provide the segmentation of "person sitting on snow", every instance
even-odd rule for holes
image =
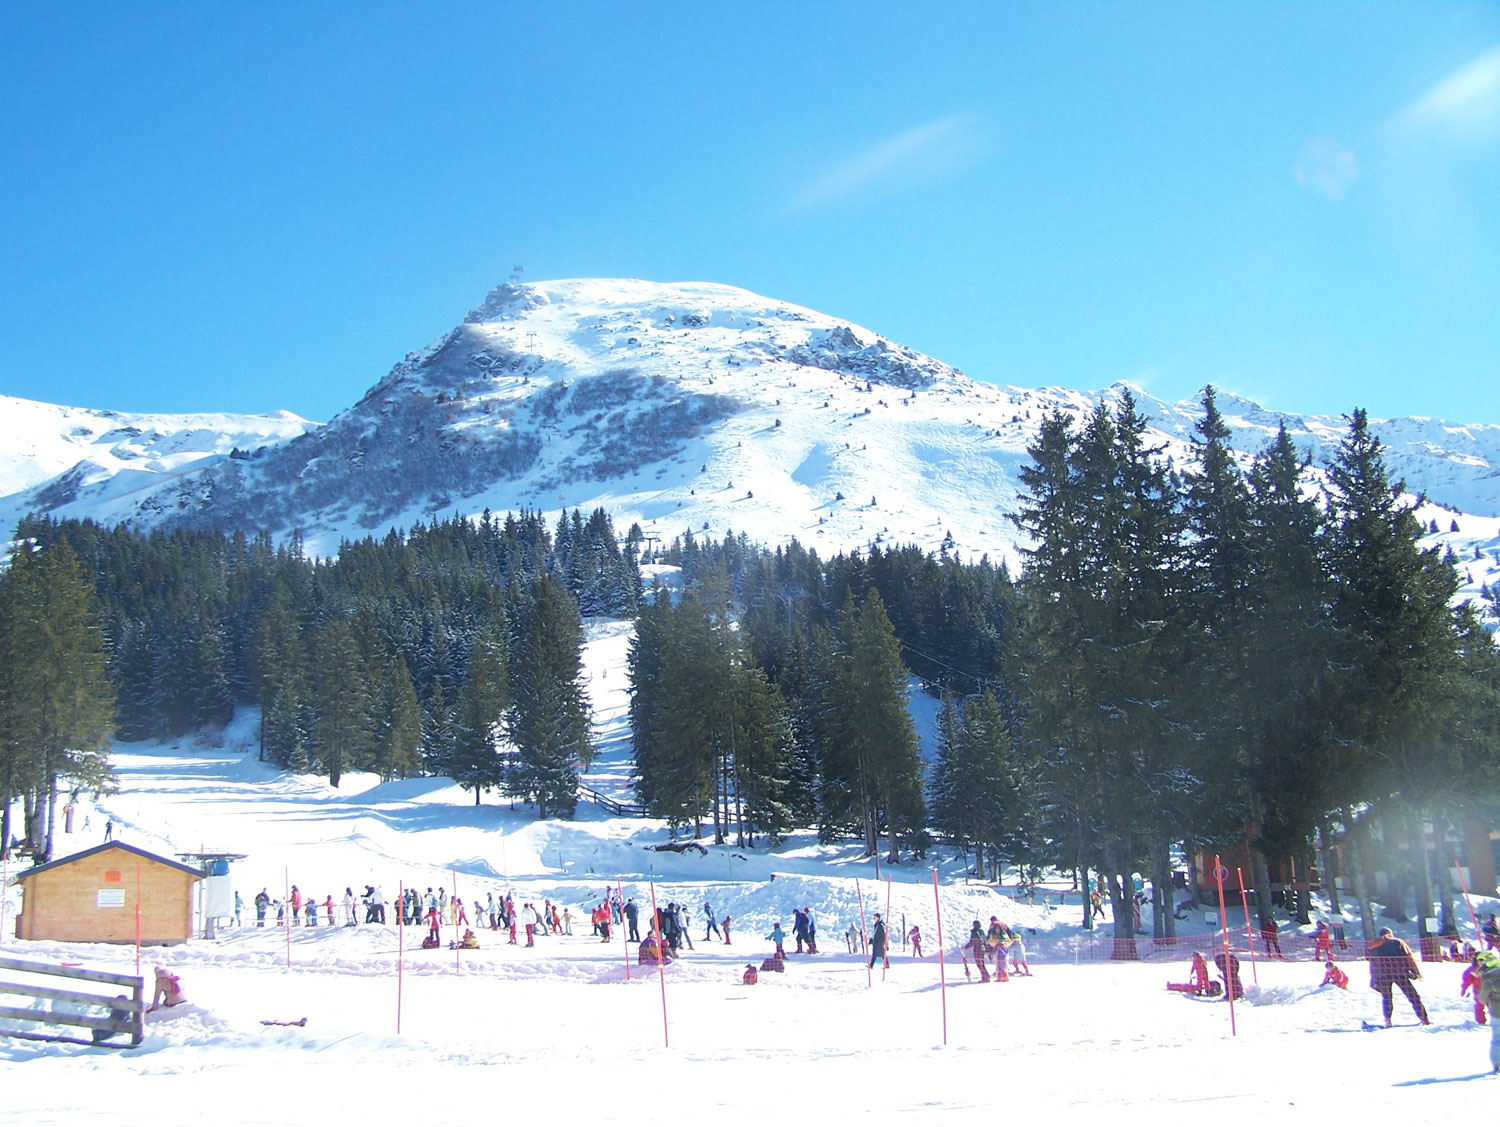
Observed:
[[[1325,963],[1325,975],[1320,985],[1319,989],[1330,984],[1342,989],[1348,990],[1349,976],[1339,968],[1330,957]]]
[[[148,1012],[161,1008],[173,1007],[187,1000],[181,987],[179,978],[164,967],[157,966],[155,970],[155,988]]]

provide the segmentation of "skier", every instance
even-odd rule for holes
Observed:
[[[724,944],[729,945],[731,941],[730,933],[731,919],[730,915],[726,914],[721,923],[723,934]]]
[[[1332,936],[1326,921],[1319,920],[1314,936],[1314,946],[1313,955],[1314,959],[1330,960],[1332,956]]]
[[[1339,968],[1330,957],[1325,963],[1325,975],[1319,988],[1329,985],[1333,985],[1341,989],[1348,990],[1349,976]]]
[[[356,902],[351,887],[347,887],[342,900],[342,905],[345,919],[344,926],[349,927],[357,926]]]
[[[1190,974],[1189,981],[1185,983],[1168,983],[1168,990],[1196,995],[1212,994],[1207,963],[1201,952],[1195,950],[1192,954],[1192,968]]]
[[[889,964],[886,952],[887,935],[884,921],[880,912],[875,912],[870,944],[871,955],[869,966],[873,968],[877,957],[881,962],[883,970],[888,968]]]
[[[987,966],[988,962],[988,948],[985,935],[979,920],[975,919],[972,923],[968,944],[968,950],[980,973],[981,984],[990,982],[990,977]]]
[[[623,907],[623,914],[627,927],[627,941],[639,943],[640,939],[638,931],[638,918],[639,910],[632,897],[627,899]]]
[[[1472,991],[1474,999],[1473,1010],[1475,1023],[1483,1025],[1487,1023],[1487,1007],[1478,1000],[1478,988],[1482,980],[1483,967],[1478,960],[1477,951],[1471,958],[1462,975],[1460,997]]]
[[[1490,1059],[1493,1072],[1500,1073],[1500,956],[1489,950],[1477,953],[1474,961],[1480,968],[1481,979],[1475,997],[1487,1006],[1491,1018],[1496,1019],[1489,1022],[1491,1029]]]
[[[1422,975],[1408,945],[1394,936],[1390,928],[1383,928],[1368,953],[1372,988],[1381,994],[1385,1026],[1391,1027],[1393,1011],[1392,987],[1400,987],[1423,1025],[1429,1025],[1430,1021],[1425,1007],[1412,982]]]
[[[264,927],[266,913],[270,903],[270,898],[264,887],[253,899],[256,915],[256,927]]]
[[[805,906],[803,912],[806,928],[808,948],[808,954],[817,955],[816,926],[815,918],[811,906]]]
[[[236,890],[234,894],[234,910],[233,914],[236,927],[241,926],[242,900],[240,893]]]
[[[1487,946],[1491,949],[1500,948],[1500,925],[1497,921],[1496,914],[1491,913],[1488,917],[1482,928]]]
[[[907,938],[913,949],[913,955],[918,958],[922,957],[920,929],[918,925],[913,924],[909,931]]]
[[[706,920],[705,943],[711,935],[717,935],[722,938],[715,914],[710,903],[705,902],[703,908]]]
[[[1225,980],[1227,994],[1231,1000],[1241,1000],[1245,994],[1239,975],[1240,962],[1236,955],[1221,953],[1214,956],[1214,962]]]
[[[857,949],[859,936],[859,932],[855,923],[851,922],[845,934],[846,940],[846,945],[849,953],[854,953]]]
[[[806,922],[801,908],[794,908],[793,915],[793,931],[797,946],[796,953],[802,955],[807,940],[806,933]]]
[[[778,959],[785,959],[784,944],[785,934],[779,920],[773,926],[772,930],[766,937],[774,942],[775,946],[775,952],[774,957]]]
[[[1009,976],[1007,971],[1008,953],[1013,937],[1008,927],[992,915],[986,939],[989,948],[995,955],[996,962],[995,981],[1000,982],[1009,982]]]
[[[316,927],[316,922],[317,902],[313,896],[309,895],[306,899],[304,906],[306,923],[307,927]]]
[[[1025,942],[1019,927],[1011,932],[1012,940],[1009,953],[1012,973],[1025,976],[1031,976],[1027,960]]]
[[[293,927],[298,925],[302,902],[302,896],[297,886],[293,885],[290,892],[291,918],[291,923]]]
[[[324,906],[327,920],[327,926],[335,926],[335,903],[332,894],[328,894],[324,902]]]
[[[1267,914],[1262,920],[1260,927],[1261,937],[1267,958],[1271,957],[1273,949],[1277,958],[1284,958],[1279,942],[1279,927],[1276,922],[1273,915]]]

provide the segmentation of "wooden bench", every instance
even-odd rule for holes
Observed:
[[[0,1035],[22,1039],[120,1048],[139,1045],[143,1039],[144,979],[140,977],[0,957],[0,972],[12,972],[80,982],[129,988],[127,995],[107,995],[91,991],[25,982],[0,981],[0,1003],[17,995],[37,1001],[72,1003],[86,1007],[97,1007],[103,1012],[97,1016],[0,1004],[0,1022],[7,1024],[18,1021],[58,1028],[58,1032],[0,1027]],[[68,1035],[73,1029],[90,1030],[89,1038]],[[121,1035],[129,1035],[128,1045],[110,1040]]]

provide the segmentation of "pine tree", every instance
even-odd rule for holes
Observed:
[[[372,707],[366,687],[370,681],[364,657],[348,623],[341,618],[333,618],[320,632],[315,641],[316,671],[313,682],[315,696],[311,746],[315,767],[326,774],[332,786],[338,787],[344,771],[361,769],[372,764]]]
[[[503,761],[497,747],[506,710],[509,705],[509,683],[504,651],[502,627],[497,624],[488,632],[476,636],[469,658],[456,711],[453,778],[464,789],[473,789],[477,806],[483,789],[501,786],[503,779]]]
[[[1334,689],[1350,801],[1380,797],[1405,790],[1408,813],[1421,817],[1430,792],[1423,785],[1443,716],[1432,704],[1444,696],[1457,645],[1451,605],[1459,584],[1452,564],[1436,549],[1421,549],[1423,530],[1411,504],[1400,501],[1404,485],[1389,482],[1381,443],[1369,430],[1366,411],[1356,410],[1329,471],[1332,526],[1328,548],[1328,568],[1333,581],[1333,617],[1337,634],[1334,649],[1340,670]],[[1419,867],[1419,898],[1431,903],[1425,864]],[[1373,917],[1366,897],[1360,897],[1368,929],[1373,930]],[[1419,925],[1425,935],[1425,914]]]
[[[26,831],[39,861],[51,858],[53,850],[56,797],[59,780],[65,778],[75,787],[99,790],[113,786],[113,773],[107,756],[113,727],[113,689],[107,668],[94,594],[71,547],[60,540],[37,552],[24,544],[13,551],[9,570],[0,577],[0,751],[0,786],[4,812],[0,832],[8,833],[11,800],[25,795],[32,820]]]
[[[422,711],[408,668],[403,658],[397,653],[388,659],[380,685],[372,741],[374,752],[374,769],[384,781],[408,776],[421,768]]]
[[[852,823],[864,838],[866,855],[876,854],[882,829],[888,836],[888,863],[899,862],[899,840],[904,836],[920,845],[925,816],[919,748],[908,708],[908,673],[902,663],[898,643],[878,593],[870,592],[861,605],[847,599],[831,629],[820,632],[817,644],[820,714],[817,722],[822,768],[820,799],[825,828]]]
[[[571,816],[576,805],[579,769],[592,761],[589,705],[582,684],[582,628],[576,604],[559,581],[546,574],[535,581],[512,615],[511,674],[512,702],[508,720],[510,738],[515,747],[515,766],[505,783],[510,791],[537,805],[540,817]]]

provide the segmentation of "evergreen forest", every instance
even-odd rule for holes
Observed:
[[[295,772],[448,775],[480,799],[488,791],[533,805],[540,817],[571,817],[593,749],[581,661],[585,617],[634,618],[629,667],[637,800],[677,834],[751,846],[806,827],[896,865],[940,848],[971,857],[976,876],[1070,870],[1084,888],[1102,879],[1117,920],[1130,920],[1135,873],[1149,877],[1159,935],[1173,932],[1173,872],[1200,850],[1248,848],[1261,914],[1271,911],[1268,863],[1348,877],[1372,935],[1377,868],[1393,901],[1452,921],[1450,872],[1464,822],[1494,817],[1500,792],[1500,659],[1481,607],[1457,601],[1456,561],[1421,545],[1424,532],[1360,410],[1353,413],[1336,454],[1318,476],[1284,431],[1248,464],[1234,456],[1210,387],[1190,465],[1166,463],[1129,395],[1080,419],[1060,413],[1045,418],[1022,473],[1023,568],[881,545],[825,559],[795,541],[774,547],[684,534],[652,553],[637,526],[620,539],[604,511],[453,518],[343,545],[334,559],[308,559],[299,540],[199,531],[151,532],[37,518],[23,522],[0,586],[0,788],[5,835],[48,857],[58,793],[110,787],[109,741],[169,737],[223,725],[237,705],[259,706],[262,757]],[[913,679],[940,699],[932,757],[924,761],[909,705]],[[672,565],[674,589],[642,583],[646,564]],[[1308,897],[1288,908],[1307,921]],[[18,798],[26,825],[9,825]]]

